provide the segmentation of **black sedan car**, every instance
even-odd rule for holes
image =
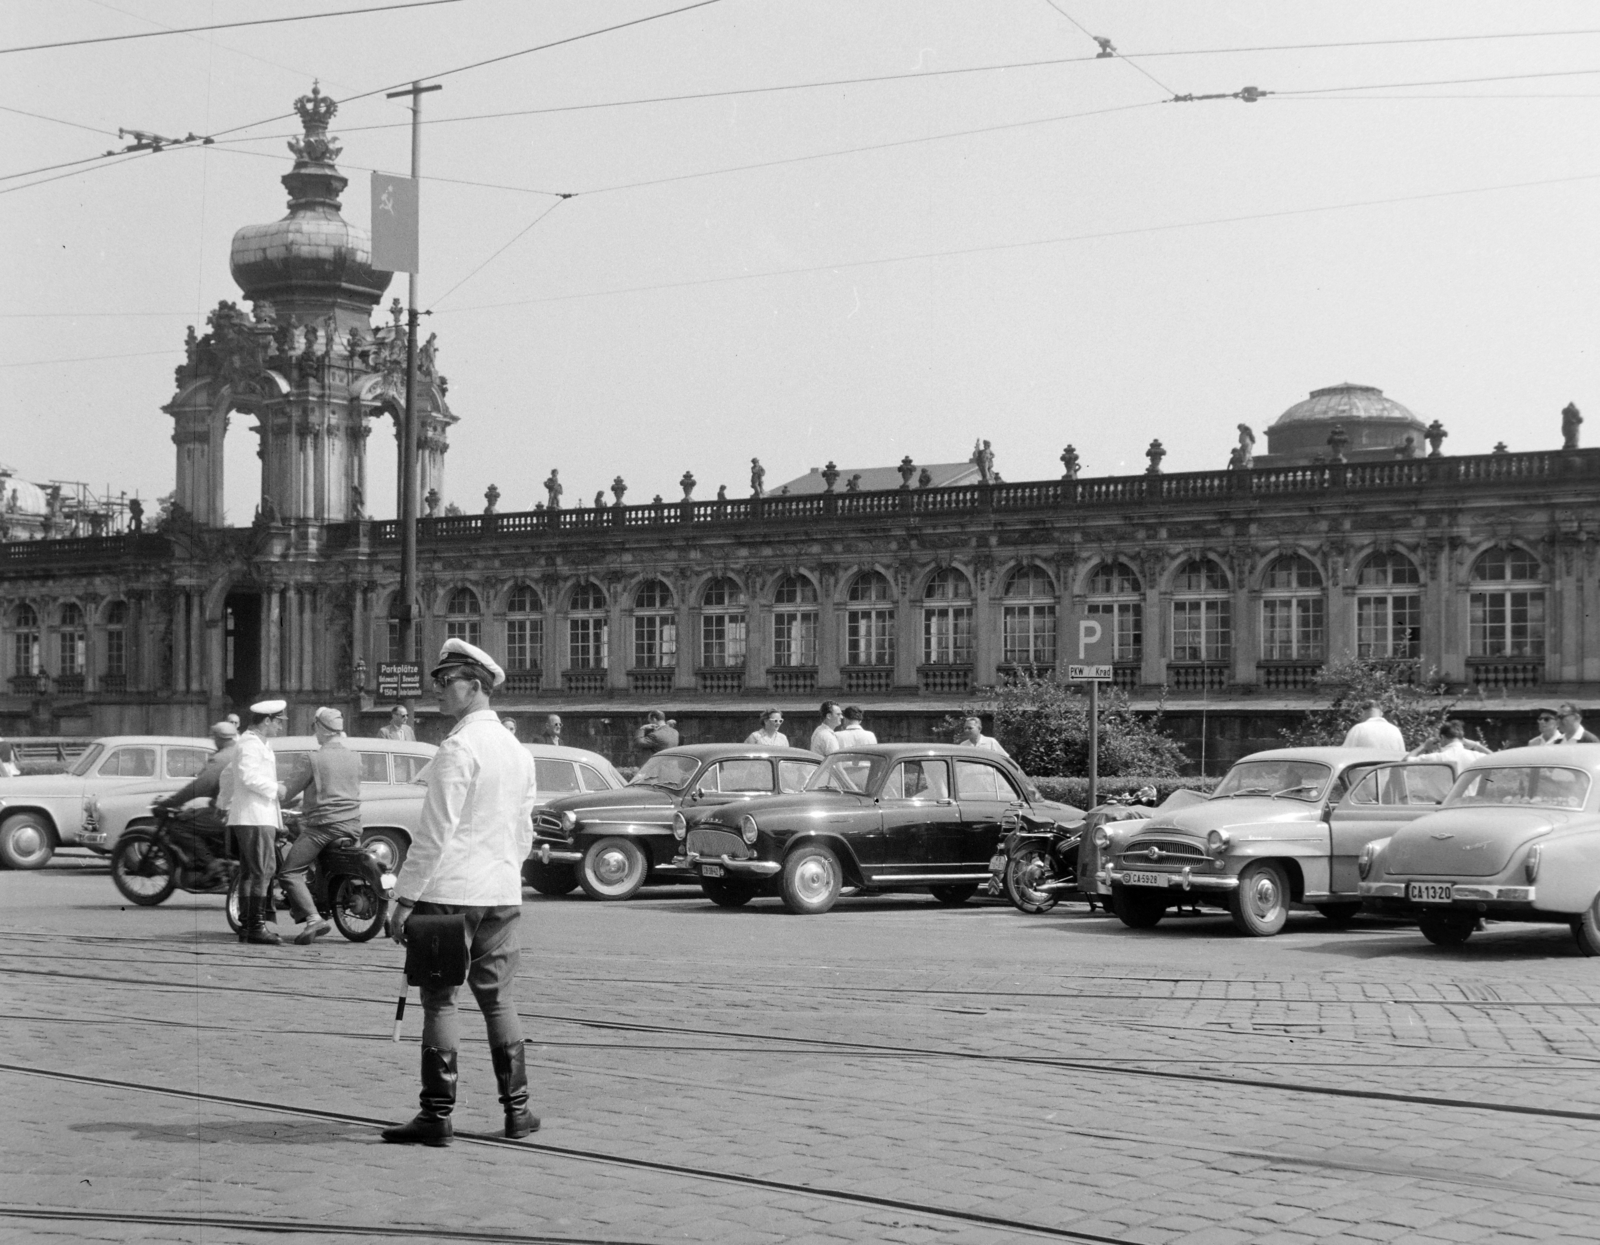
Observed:
[[[683,808],[673,827],[681,847],[680,864],[699,876],[704,895],[719,906],[738,907],[761,895],[777,894],[793,914],[821,913],[832,907],[842,887],[853,886],[868,892],[927,888],[942,905],[964,904],[990,876],[989,861],[1002,839],[1001,823],[1009,807],[1022,807],[1037,816],[1070,823],[1082,819],[1081,810],[1043,799],[1029,779],[1008,757],[971,747],[936,745],[883,745],[831,754],[799,794],[774,795],[720,808]]]
[[[576,794],[553,800],[535,814],[533,849],[524,867],[524,880],[537,891],[551,895],[566,894],[580,884],[590,897],[606,900],[626,900],[648,882],[694,881],[694,874],[682,864],[675,865],[674,815],[678,810],[739,805],[755,797],[801,791],[822,760],[807,750],[728,744],[673,746],[652,756],[626,786],[617,790]]]

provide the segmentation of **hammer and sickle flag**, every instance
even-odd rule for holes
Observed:
[[[418,184],[416,180],[374,171],[371,178],[372,262],[375,268],[391,272],[417,273],[419,266],[419,211]]]

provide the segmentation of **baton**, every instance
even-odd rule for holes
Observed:
[[[395,1011],[392,1041],[397,1043],[400,1041],[402,1022],[406,1004],[408,986],[408,982],[405,970],[401,969],[399,984],[399,992]]]

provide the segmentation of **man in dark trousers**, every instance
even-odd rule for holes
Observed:
[[[196,867],[204,871],[207,883],[220,881],[222,865],[219,855],[226,832],[225,818],[215,809],[222,774],[232,760],[238,737],[237,726],[223,719],[208,729],[216,750],[197,775],[182,789],[152,802],[152,809],[177,810],[192,800],[203,798],[212,801],[212,809],[185,827],[184,844],[190,849]]]
[[[531,847],[536,780],[533,758],[501,725],[490,704],[490,693],[505,681],[504,672],[485,651],[458,638],[447,639],[431,678],[442,709],[457,722],[424,772],[426,788],[418,832],[401,869],[387,918],[388,935],[403,944],[410,916],[462,914],[470,952],[467,982],[484,1016],[507,1136],[518,1139],[538,1129],[540,1121],[529,1112],[523,1037],[512,996],[518,961],[522,890],[521,867]],[[421,987],[423,1009],[420,1112],[411,1122],[383,1130],[385,1142],[447,1146],[452,1138],[459,1038],[455,986]]]
[[[285,801],[304,792],[299,832],[280,870],[289,898],[292,916],[303,925],[293,942],[304,946],[331,931],[331,922],[319,916],[306,883],[306,871],[327,844],[343,839],[354,845],[361,837],[360,797],[361,767],[358,755],[345,746],[346,735],[341,711],[325,706],[316,711],[313,727],[319,746],[285,785]]]
[[[265,740],[280,735],[287,721],[287,702],[279,698],[251,704],[248,723],[221,778],[217,805],[226,809],[228,827],[239,859],[240,938],[249,944],[278,945],[280,937],[266,925],[270,902],[270,886],[277,866],[275,838],[282,825],[280,799],[283,788],[277,777],[275,757]]]

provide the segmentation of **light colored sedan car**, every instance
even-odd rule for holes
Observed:
[[[1284,928],[1290,903],[1310,904],[1336,925],[1348,924],[1362,908],[1357,859],[1368,842],[1391,835],[1398,826],[1435,810],[1455,779],[1454,764],[1441,759],[1402,760],[1393,753],[1361,748],[1322,747],[1278,749],[1253,754],[1238,761],[1208,799],[1169,811],[1160,811],[1132,833],[1113,840],[1102,826],[1113,910],[1130,928],[1154,927],[1173,903],[1197,903],[1226,908],[1241,933],[1269,937]]]
[[[1600,954],[1600,744],[1511,749],[1479,758],[1465,768],[1441,808],[1370,845],[1360,862],[1362,895],[1371,908],[1416,918],[1423,936],[1436,945],[1464,944],[1482,919],[1569,924],[1584,956]]]
[[[33,775],[9,779],[0,792],[0,863],[14,869],[35,869],[47,864],[58,846],[99,846],[83,837],[86,800],[97,795],[136,786],[161,794],[177,790],[199,773],[213,750],[209,740],[181,737],[128,735],[97,738],[65,774]]]

